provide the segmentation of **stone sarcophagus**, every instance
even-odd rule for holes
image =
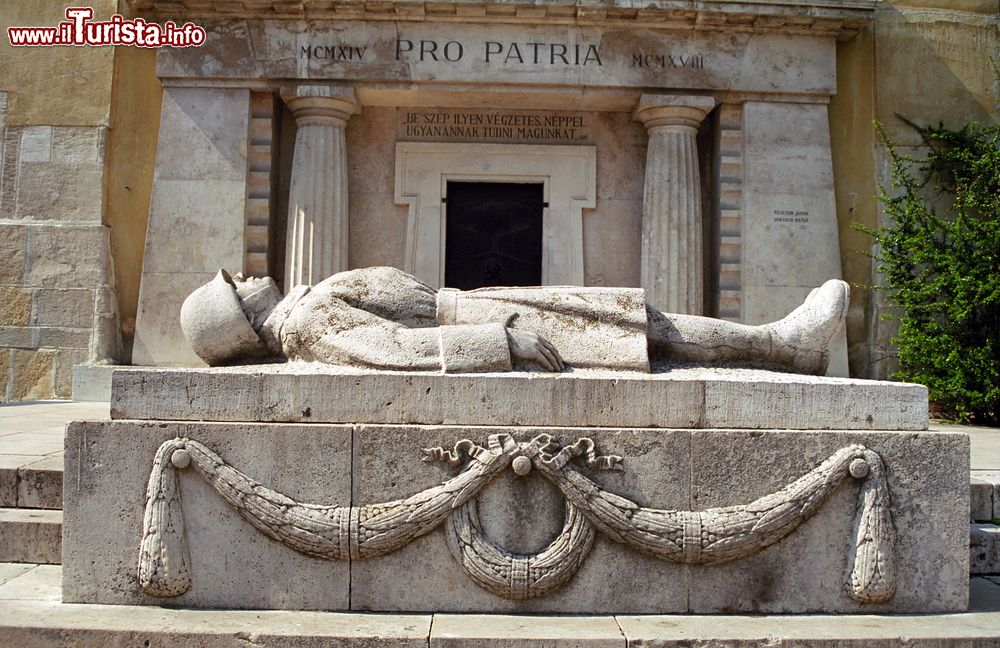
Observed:
[[[426,611],[619,613],[886,613],[959,611],[967,606],[968,439],[962,435],[927,432],[926,390],[919,386],[782,374],[759,370],[674,368],[653,373],[579,370],[563,374],[455,374],[375,371],[291,364],[193,370],[122,370],[115,373],[111,422],[70,424],[66,443],[64,601],[225,608]]]

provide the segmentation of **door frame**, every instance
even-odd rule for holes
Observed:
[[[482,144],[421,142],[396,142],[394,196],[395,204],[408,206],[404,269],[436,289],[444,284],[445,229],[447,181],[522,183],[538,183],[543,185],[543,199],[548,206],[543,208],[542,259],[542,285],[584,285],[583,233],[582,210],[596,206],[596,146]]]

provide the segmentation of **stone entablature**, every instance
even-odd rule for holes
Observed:
[[[248,0],[238,1],[194,0],[128,0],[134,9],[150,13],[158,18],[197,18],[221,16],[228,17],[336,19],[341,20],[464,20],[558,24],[614,23],[684,29],[768,32],[787,34],[806,34],[843,39],[850,37],[870,21],[877,0],[829,0],[806,3],[771,0],[690,3],[673,0],[651,0],[645,3],[616,0],[598,5],[578,0],[571,2],[546,0],[472,3],[459,0],[353,2],[329,0]]]
[[[210,34],[205,45],[197,48],[160,50],[156,70],[165,83],[204,84],[234,83],[252,87],[277,87],[281,80],[339,81],[363,85],[425,82],[476,85],[479,92],[484,84],[602,88],[664,89],[808,97],[823,102],[836,92],[836,41],[828,36],[679,29],[658,25],[553,25],[384,21],[320,21],[260,19],[213,19],[202,22]]]

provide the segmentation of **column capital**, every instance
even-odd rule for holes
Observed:
[[[351,115],[360,113],[361,109],[353,87],[322,85],[300,85],[282,89],[281,97],[292,112],[298,126],[313,125],[345,126]]]
[[[717,104],[712,96],[693,95],[642,94],[634,111],[633,118],[644,123],[650,133],[657,129],[694,133],[704,118]]]

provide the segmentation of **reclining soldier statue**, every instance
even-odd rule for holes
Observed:
[[[850,289],[844,281],[832,280],[815,289],[801,306],[779,321],[755,327],[706,317],[663,313],[644,302],[644,292],[637,288],[568,287],[486,288],[472,291],[436,290],[396,268],[375,267],[338,273],[314,286],[297,286],[284,298],[272,279],[228,275],[224,270],[186,299],[181,310],[181,328],[197,354],[210,366],[268,361],[297,360],[385,370],[445,371],[450,373],[523,370],[563,371],[566,367],[650,371],[650,364],[682,363],[760,368],[804,374],[824,374],[829,360],[828,344],[846,315]]]

